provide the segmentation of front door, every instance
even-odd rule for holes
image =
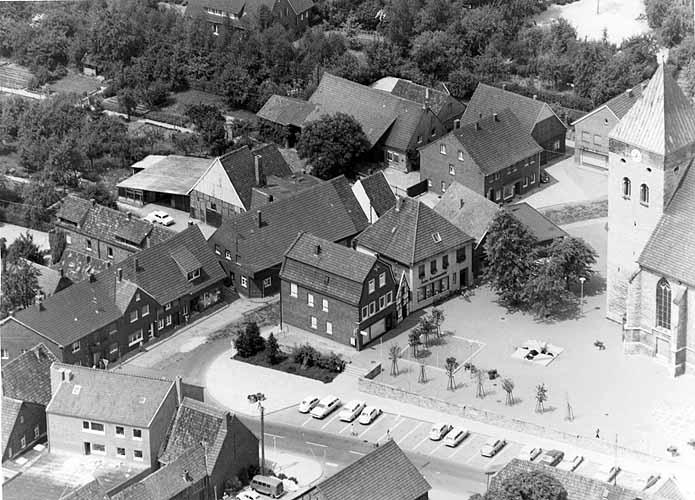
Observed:
[[[468,286],[468,275],[467,268],[465,269],[460,270],[459,280],[460,286],[460,288],[467,288]]]
[[[84,442],[84,454],[86,455],[90,455],[91,453],[91,443],[89,442]]]

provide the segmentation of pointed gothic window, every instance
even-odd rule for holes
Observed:
[[[628,199],[631,195],[631,181],[626,177],[624,177],[622,183],[622,187],[623,197]]]
[[[668,329],[670,329],[671,311],[671,289],[667,280],[663,278],[657,283],[656,292],[656,326]]]
[[[640,187],[640,203],[644,205],[648,205],[649,203],[649,189],[647,185],[643,183]]]

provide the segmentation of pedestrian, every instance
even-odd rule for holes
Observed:
[[[598,427],[596,430],[595,436],[596,438],[600,438],[600,430]]]
[[[352,436],[356,436],[357,434],[354,423],[352,423],[351,426],[351,434]]]
[[[391,440],[392,439],[390,433],[390,429],[387,429],[386,438],[387,440]]]

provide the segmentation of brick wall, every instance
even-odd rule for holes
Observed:
[[[234,416],[230,416],[228,423],[228,433],[220,451],[219,458],[211,475],[211,480],[213,491],[216,486],[218,494],[224,490],[224,485],[225,481],[238,476],[243,469],[247,469],[251,465],[259,466],[259,439],[242,423]]]
[[[239,207],[226,202],[204,193],[195,190],[190,193],[190,210],[191,216],[200,220],[206,221],[206,209],[211,208],[211,203],[215,203],[215,210],[222,218],[224,220],[245,211],[243,207]]]
[[[120,245],[114,243],[101,240],[92,236],[83,234],[77,229],[61,224],[59,228],[63,229],[70,240],[70,243],[66,245],[66,249],[74,249],[84,254],[93,256],[95,258],[115,263],[120,262],[140,249],[133,247],[129,247],[124,244]],[[112,258],[108,256],[108,249],[110,248],[114,254]],[[88,249],[87,244],[88,239],[91,244],[91,250]]]
[[[30,448],[36,443],[44,440],[46,436],[46,427],[45,406],[35,403],[23,402],[17,419],[10,435],[6,437],[7,441],[7,446],[3,452],[2,461],[14,458],[22,452]],[[37,426],[39,431],[38,436],[34,433]],[[24,438],[24,446],[22,446],[22,438]]]

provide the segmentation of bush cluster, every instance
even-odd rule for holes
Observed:
[[[295,363],[299,364],[304,368],[306,368],[314,366],[325,369],[331,372],[339,373],[344,370],[346,363],[341,356],[333,352],[324,354],[308,344],[304,344],[294,348],[292,354],[292,358]]]

